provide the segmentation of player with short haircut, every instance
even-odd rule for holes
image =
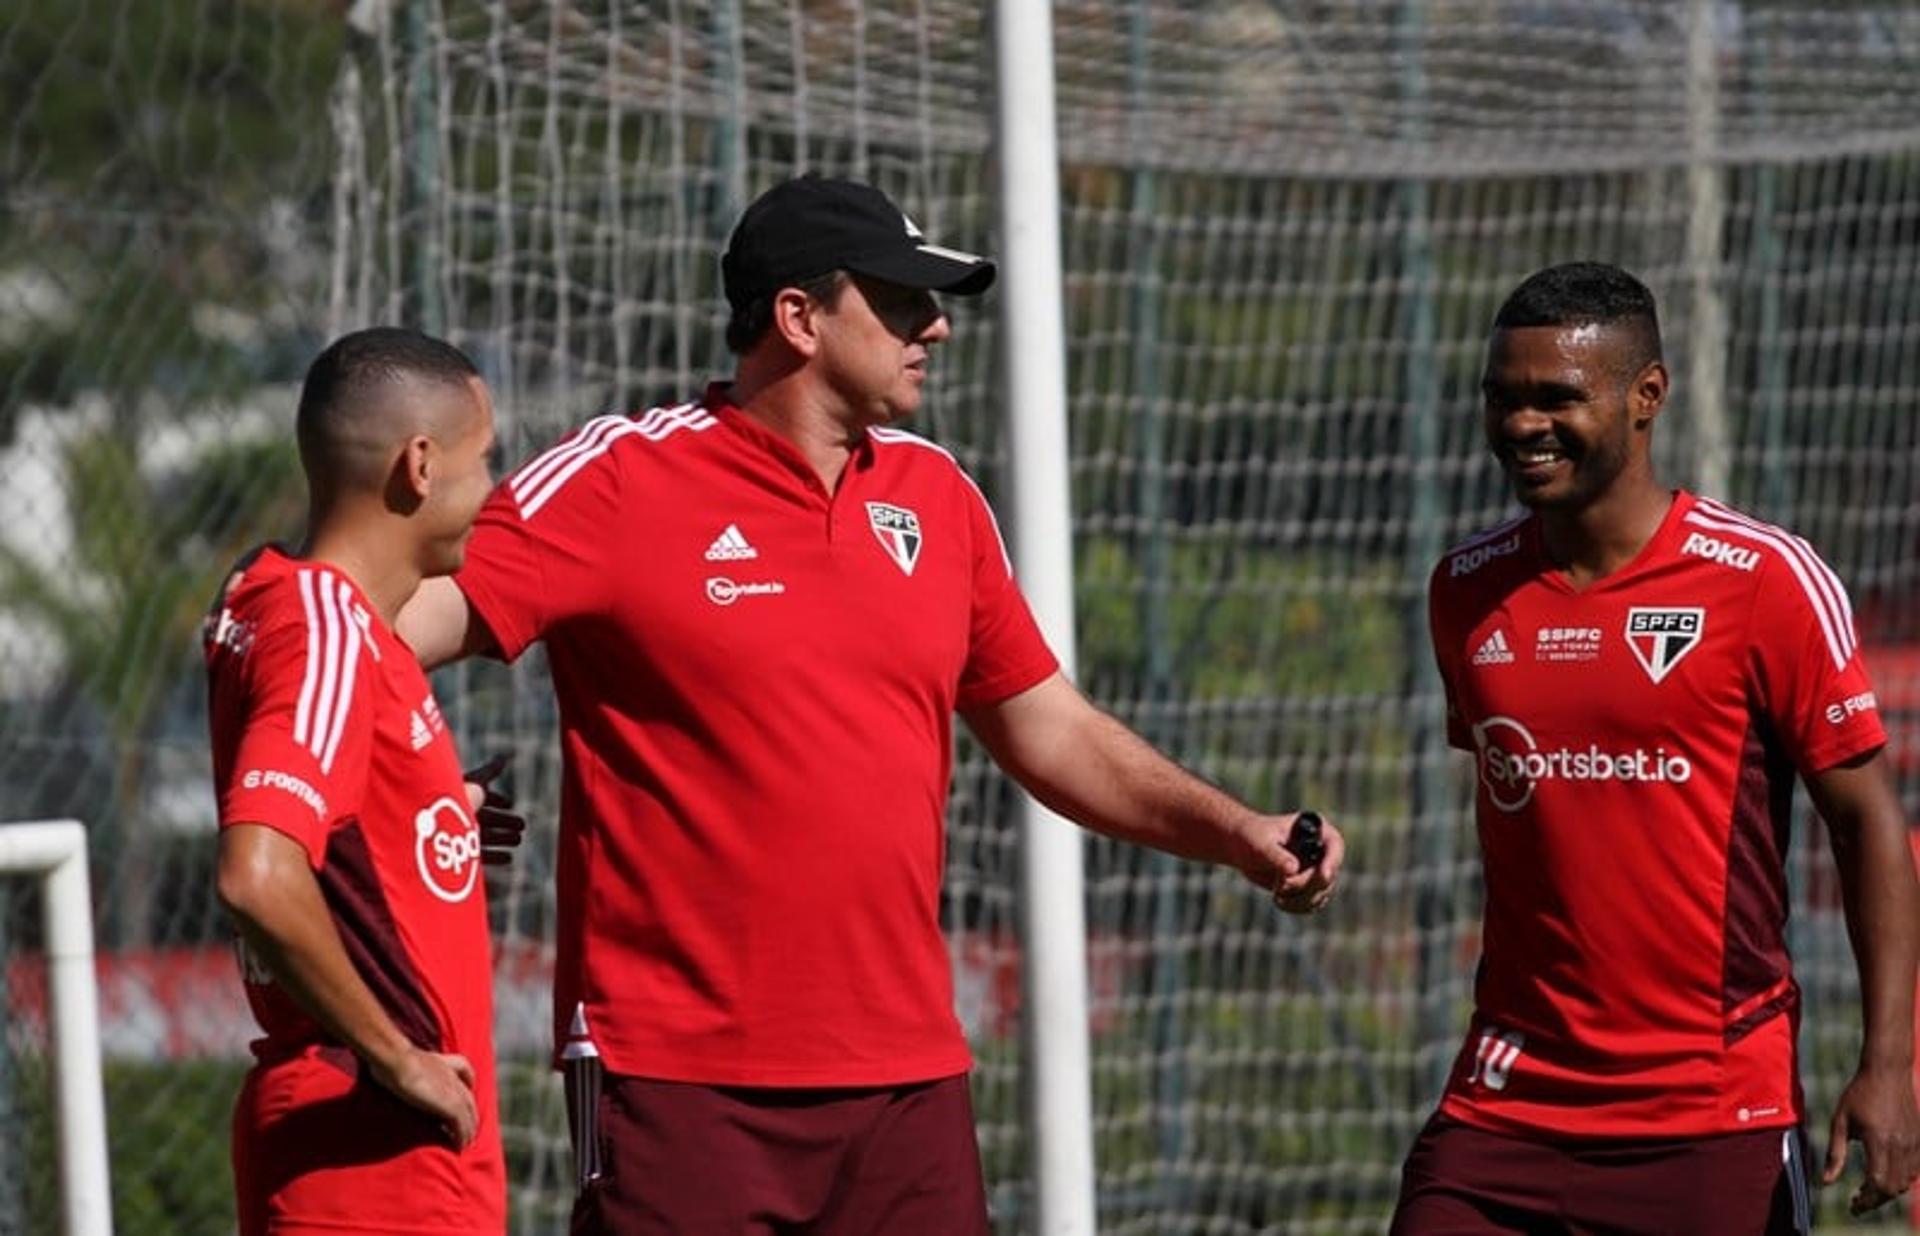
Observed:
[[[311,497],[306,540],[296,552],[263,546],[237,566],[204,629],[219,826],[218,895],[238,926],[248,1000],[263,1031],[234,1113],[232,1153],[243,1236],[354,1231],[446,1236],[505,1231],[505,1187],[492,1047],[491,965],[481,865],[481,786],[465,786],[453,744],[420,665],[390,626],[421,580],[457,569],[476,512],[491,487],[492,401],[472,363],[449,344],[409,331],[381,328],[343,336],[312,363],[300,399],[296,430]]]
[[[919,407],[930,353],[952,330],[933,293],[981,294],[995,277],[992,261],[934,245],[877,189],[812,176],[776,185],[742,215],[723,264],[737,374],[685,404],[599,418],[510,475],[482,514],[468,563],[454,582],[424,587],[401,627],[427,663],[482,649],[510,659],[543,640],[560,709],[564,758],[555,1029],[569,1072],[581,1190],[576,1232],[984,1233],[988,1216],[968,1092],[969,1050],[958,1022],[938,916],[955,710],[1000,764],[1057,811],[1111,835],[1235,867],[1295,912],[1325,904],[1342,856],[1339,832],[1328,828],[1326,858],[1304,870],[1281,846],[1294,817],[1261,815],[1182,770],[1091,704],[1061,676],[1016,585],[995,520],[977,487],[945,450],[896,426]]]
[[[1834,1110],[1825,1181],[1839,1178],[1850,1138],[1864,1142],[1867,1171],[1852,1208],[1868,1211],[1906,1190],[1920,1165],[1920,1132],[1911,1077],[1920,902],[1903,819],[1881,751],[1886,741],[1841,582],[1803,539],[1706,498],[1657,483],[1649,443],[1669,390],[1652,294],[1615,266],[1579,262],[1539,271],[1514,290],[1494,321],[1483,376],[1486,440],[1529,512],[1468,540],[1439,561],[1431,580],[1431,633],[1449,704],[1449,740],[1478,759],[1477,817],[1486,873],[1483,946],[1471,1026],[1438,1111],[1408,1156],[1393,1232],[1407,1236],[1600,1231],[1728,1236],[1805,1232],[1810,1214],[1799,1130],[1804,1114],[1795,1055],[1801,1001],[1786,952],[1786,858],[1796,771],[1828,824],[1861,977],[1864,1036],[1859,1068]]]

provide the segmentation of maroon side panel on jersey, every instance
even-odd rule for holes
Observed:
[[[330,837],[324,867],[315,873],[351,962],[396,1025],[417,1047],[435,1051],[447,1050],[444,1028],[423,994],[429,986],[413,964],[382,888],[361,822],[356,818],[337,828]]]
[[[1790,838],[1794,768],[1763,714],[1755,713],[1740,754],[1729,837],[1722,1008],[1730,1015],[1750,1001],[1776,987],[1791,976],[1784,936],[1788,892],[1784,865]],[[1727,1025],[1725,1041],[1730,1045],[1767,1019],[1793,1007],[1796,992],[1789,987]]]

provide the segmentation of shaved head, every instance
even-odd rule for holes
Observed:
[[[296,430],[302,460],[313,495],[323,501],[352,491],[377,492],[384,486],[396,452],[409,438],[422,434],[440,441],[462,428],[448,422],[471,401],[431,396],[457,393],[463,396],[480,380],[478,370],[462,352],[443,341],[404,328],[376,327],[343,336],[321,353],[308,370],[299,402]]]

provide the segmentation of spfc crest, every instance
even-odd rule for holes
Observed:
[[[1701,642],[1704,626],[1705,609],[1700,607],[1629,607],[1626,631],[1627,641],[1637,659],[1655,683],[1661,682],[1683,657]]]
[[[906,575],[912,575],[923,540],[918,516],[911,510],[879,502],[867,502],[866,506],[871,526],[882,547]]]

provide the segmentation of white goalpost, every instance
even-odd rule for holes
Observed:
[[[1076,673],[1068,435],[1051,4],[1005,0],[997,6],[995,35],[1000,226],[1003,246],[1001,311],[1014,562],[1035,615],[1068,676]],[[1023,935],[1027,962],[1023,972],[1029,1075],[1027,1103],[1031,1124],[1028,1158],[1035,1192],[1035,1231],[1048,1236],[1093,1236],[1096,1218],[1082,838],[1078,830],[1028,796],[1021,809]]]
[[[97,992],[95,983],[93,925],[85,831],[79,822],[72,819],[0,824],[0,874],[38,876],[42,885],[53,1046],[62,1226],[66,1236],[109,1236],[112,1228]]]

